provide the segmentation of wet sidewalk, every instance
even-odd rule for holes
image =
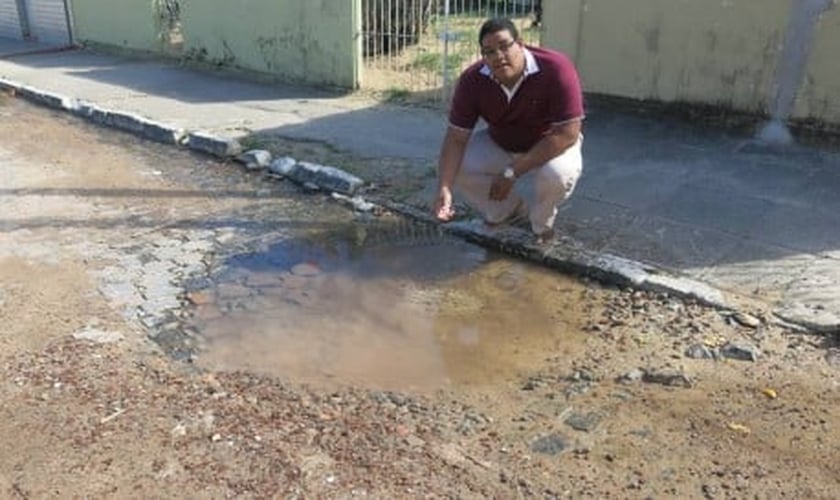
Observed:
[[[642,272],[667,288],[673,275],[714,286],[725,297],[755,298],[767,303],[782,318],[823,331],[840,330],[840,186],[840,153],[800,145],[773,149],[756,144],[749,137],[662,117],[627,114],[590,102],[585,129],[585,173],[571,201],[564,205],[558,223],[560,231],[608,267],[620,262],[635,272]],[[138,115],[191,132],[198,131],[217,137],[236,139],[254,132],[274,134],[285,138],[323,141],[339,149],[368,157],[404,158],[425,169],[434,164],[446,118],[437,111],[381,103],[356,95],[345,95],[325,90],[248,82],[223,75],[194,71],[166,63],[75,51],[0,57],[0,85],[29,89],[30,96],[42,93],[89,102],[107,110]]]

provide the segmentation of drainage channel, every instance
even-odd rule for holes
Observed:
[[[193,332],[193,359],[199,367],[220,370],[246,370],[306,383],[333,385],[353,384],[378,389],[426,391],[453,386],[479,386],[499,383],[533,367],[548,356],[577,351],[582,344],[582,297],[587,286],[571,277],[508,258],[441,232],[436,226],[399,218],[335,223],[334,227],[313,235],[285,238],[224,257],[203,287],[191,287],[187,297],[193,305],[184,322],[184,331]]]

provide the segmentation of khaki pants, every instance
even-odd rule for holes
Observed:
[[[487,130],[483,129],[474,133],[468,142],[463,161],[455,183],[455,188],[472,208],[481,213],[488,223],[500,223],[518,215],[527,213],[533,233],[540,234],[553,228],[558,206],[570,197],[582,171],[581,138],[561,155],[532,170],[518,180],[511,193],[505,200],[498,202],[489,199],[489,190],[494,177],[502,174],[518,155],[504,150],[491,139]]]

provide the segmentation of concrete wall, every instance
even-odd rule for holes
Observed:
[[[166,12],[160,8],[161,0],[73,0],[72,4],[78,41],[163,53],[224,67],[239,68],[273,75],[283,80],[311,84],[355,88],[358,84],[360,60],[360,0],[179,0],[180,18],[175,35],[166,21]]]
[[[775,94],[774,85],[778,60],[791,10],[792,0],[557,0],[544,2],[545,30],[543,44],[563,50],[576,59],[585,88],[589,92],[634,98],[722,105],[749,112],[765,113]],[[801,89],[796,103],[794,118],[808,117],[835,123],[840,122],[840,74],[834,69],[840,43],[840,14],[837,8],[824,15],[819,25],[807,70],[807,83]]]
[[[358,55],[354,41],[358,32],[355,19],[359,17],[355,0],[181,0],[185,55],[227,65],[279,75],[286,80],[355,88],[357,81],[357,65],[355,59]]]
[[[794,117],[801,118],[814,118],[826,120],[836,124],[840,124],[840,59],[840,6],[824,14],[817,27],[805,72],[804,80],[798,94],[796,104],[794,108]]]
[[[148,51],[158,50],[160,46],[152,0],[72,0],[70,4],[72,13],[74,36],[76,42],[81,43],[92,42],[129,49]]]

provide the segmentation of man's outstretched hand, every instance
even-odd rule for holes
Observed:
[[[453,200],[450,188],[446,187],[441,187],[438,194],[433,210],[433,214],[439,221],[446,222],[450,221],[454,217],[455,213],[452,202]]]

